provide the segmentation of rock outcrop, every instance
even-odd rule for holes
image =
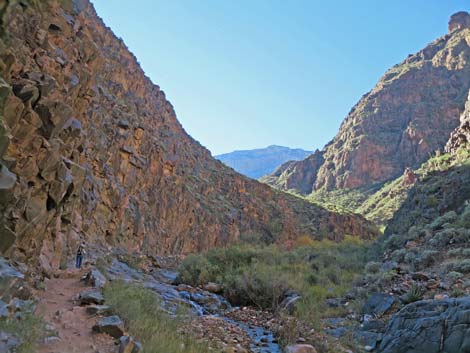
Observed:
[[[451,352],[467,352],[470,347],[470,341],[469,337],[470,329],[470,297],[460,299],[434,300],[422,301],[410,304],[393,317],[384,336],[378,351],[382,353],[428,353]]]
[[[449,153],[454,153],[461,147],[468,145],[470,138],[470,91],[468,97],[468,98],[463,112],[460,117],[460,124],[451,134],[450,138],[445,147],[445,151]]]
[[[313,185],[315,184],[319,168],[324,164],[323,152],[316,150],[315,152],[306,158],[300,161],[289,161],[283,164],[270,175],[261,178],[261,181],[283,190],[294,190],[302,194],[308,194],[312,192]]]
[[[261,234],[266,241],[287,241],[304,234],[318,236],[326,234],[337,239],[346,234],[370,237],[376,234],[361,217],[332,213],[239,175],[211,157],[210,153],[187,134],[177,120],[175,112],[162,90],[145,76],[136,59],[96,14],[90,2],[85,0],[41,1],[24,1],[10,0],[0,2],[0,122],[0,149],[2,167],[1,184],[4,170],[16,180],[13,188],[0,190],[0,251],[21,262],[35,262],[46,272],[66,265],[73,254],[79,241],[85,240],[90,248],[122,247],[128,250],[153,254],[184,253],[202,250],[235,242],[244,234]]]
[[[401,175],[407,167],[415,169],[429,157],[434,151],[443,149],[451,132],[459,125],[459,116],[463,109],[470,85],[470,35],[469,16],[466,12],[453,15],[449,25],[449,33],[431,43],[418,53],[409,56],[401,63],[388,70],[373,89],[362,97],[349,113],[335,138],[321,152],[324,161],[319,168],[315,163],[306,170],[304,162],[291,163],[288,167],[290,176],[277,172],[267,181],[271,184],[285,190],[294,189],[300,193],[308,193],[312,190],[324,188],[328,190],[363,187],[393,179]]]

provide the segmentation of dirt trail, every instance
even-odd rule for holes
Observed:
[[[58,278],[53,278],[46,283],[46,290],[38,292],[39,302],[37,313],[44,318],[47,323],[54,327],[55,334],[59,339],[53,338],[39,346],[37,352],[40,353],[115,353],[117,349],[112,338],[108,335],[92,333],[92,327],[98,319],[87,314],[86,307],[81,307],[76,300],[80,292],[92,288],[87,286],[84,282],[79,280],[87,272],[84,270],[68,270],[60,274]]]

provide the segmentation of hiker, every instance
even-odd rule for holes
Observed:
[[[76,268],[79,269],[80,269],[82,265],[83,257],[85,254],[84,245],[83,241],[79,246],[77,250],[76,257]]]

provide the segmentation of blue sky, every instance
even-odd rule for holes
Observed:
[[[399,0],[389,1],[367,0],[338,0],[334,1],[300,0],[285,1],[275,0],[138,0],[92,0],[98,13],[137,57],[147,75],[163,89],[175,108],[178,118],[188,133],[216,154],[227,152],[237,149],[249,149],[275,144],[308,149],[320,148],[335,135],[341,122],[360,97],[372,88],[385,71],[436,38],[446,33],[449,15],[457,11],[470,9],[470,0]]]

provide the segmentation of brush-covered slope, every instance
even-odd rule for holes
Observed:
[[[264,148],[249,150],[239,150],[215,156],[215,158],[234,169],[238,172],[251,178],[258,179],[263,176],[271,173],[282,164],[288,161],[297,161],[305,158],[312,152],[301,149],[292,149],[288,147],[273,145]]]
[[[369,237],[374,235],[367,222],[356,216],[335,214],[242,176],[211,157],[209,152],[190,137],[178,122],[173,107],[166,99],[164,93],[145,76],[136,59],[96,14],[88,0],[38,1],[2,0],[0,4],[1,53],[0,58],[0,110],[2,117],[1,151],[3,155],[0,185],[2,216],[0,239],[1,249],[6,255],[22,261],[38,261],[43,269],[56,268],[71,255],[80,239],[86,240],[89,247],[121,247],[150,254],[177,253],[197,251],[238,241],[241,235],[256,234],[269,241],[286,242],[299,235],[324,236],[339,239],[345,234]]]
[[[286,190],[293,189],[300,193],[307,194],[322,188],[329,190],[365,187],[396,178],[402,174],[407,167],[417,168],[435,151],[443,148],[451,131],[459,125],[459,114],[463,109],[470,84],[470,15],[463,12],[452,16],[449,25],[449,33],[431,43],[418,53],[411,55],[402,62],[388,70],[373,89],[362,97],[349,113],[336,136],[315,158],[324,160],[320,165],[303,161],[292,164],[282,172],[276,172],[271,179],[267,179],[270,184]]]

